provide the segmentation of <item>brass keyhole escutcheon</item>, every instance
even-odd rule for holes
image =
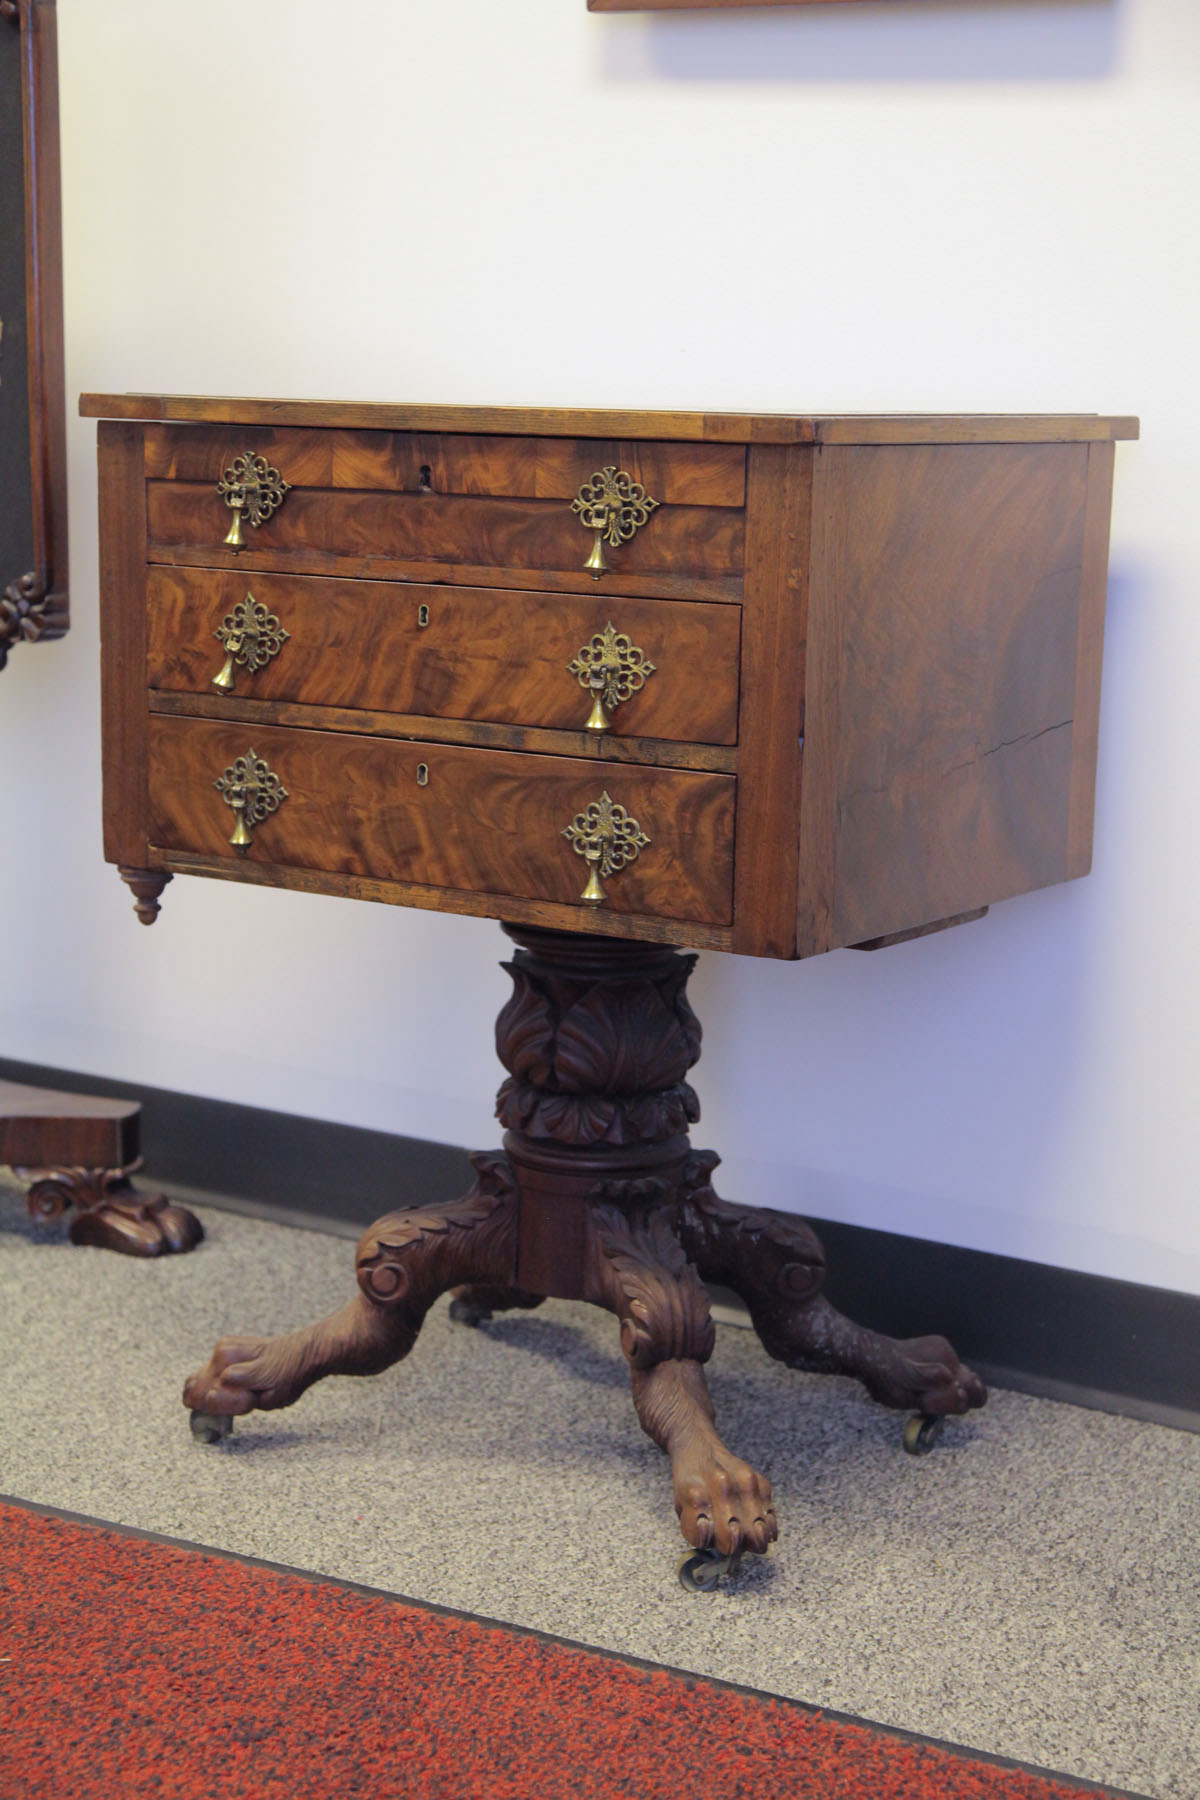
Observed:
[[[422,603],[418,606],[417,620],[419,628],[425,628],[429,626],[430,622],[430,609],[428,604]]]
[[[239,855],[244,855],[253,842],[253,830],[280,807],[289,796],[278,776],[252,748],[245,755],[237,758],[213,784],[224,800],[234,811],[236,820],[234,830],[228,841]]]
[[[248,592],[243,600],[227,614],[213,634],[226,652],[224,663],[210,684],[221,693],[228,694],[234,692],[234,668],[239,666],[254,674],[277,654],[290,635],[276,616]]]
[[[595,534],[592,549],[583,566],[597,579],[610,568],[604,553],[604,543],[615,549],[631,540],[660,503],[648,495],[644,486],[626,473],[608,464],[582,485],[571,507],[586,528]]]
[[[592,707],[584,728],[596,732],[606,732],[612,725],[611,713],[643,687],[656,667],[626,634],[618,633],[611,621],[583,646],[567,668],[592,695]]]
[[[235,553],[244,548],[243,516],[255,529],[267,521],[282,503],[290,488],[277,469],[268,464],[265,458],[247,450],[235,459],[223,472],[215,489],[235,515],[223,543]]]
[[[599,907],[608,897],[602,883],[631,863],[651,841],[638,822],[606,792],[582,810],[562,833],[588,864],[589,872],[587,883],[579,899],[585,904]]]
[[[426,787],[429,782],[429,766],[425,763],[420,763],[417,767],[417,784],[421,787]]]

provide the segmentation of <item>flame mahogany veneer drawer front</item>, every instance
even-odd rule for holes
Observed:
[[[741,445],[616,442],[582,439],[159,425],[146,432],[147,523],[151,559],[188,560],[187,550],[219,551],[232,519],[216,485],[237,458],[249,453],[264,458],[290,488],[275,512],[258,527],[245,526],[245,552],[260,566],[318,566],[342,559],[391,573],[407,564],[557,572],[589,580],[583,568],[595,536],[571,509],[579,490],[605,467],[614,467],[642,485],[657,505],[632,537],[607,553],[615,576],[740,583],[743,571],[746,451]]]
[[[157,853],[180,852],[240,861],[230,842],[237,815],[214,784],[251,751],[266,762],[288,796],[253,829],[245,861],[499,896],[575,905],[588,879],[588,864],[563,833],[604,792],[633,818],[648,841],[625,867],[605,880],[606,911],[725,926],[732,916],[734,777],[636,766],[599,766],[583,760],[325,732],[153,716],[149,722],[149,837]]]
[[[468,721],[578,730],[587,723],[593,697],[569,666],[609,624],[642,654],[631,666],[653,669],[611,712],[613,734],[722,745],[736,742],[740,609],[729,605],[376,582],[159,566],[148,569],[148,679],[152,688],[184,694],[209,694],[226,655],[214,632],[251,596],[289,635],[254,671],[233,665],[231,707],[241,698],[294,702]]]

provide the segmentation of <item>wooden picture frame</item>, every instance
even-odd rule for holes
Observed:
[[[63,342],[61,184],[55,0],[0,0],[0,148],[6,173],[0,197],[0,494],[0,669],[14,644],[60,638],[69,626],[65,392]]]
[[[702,10],[808,4],[859,4],[862,0],[588,0],[588,10],[617,12],[663,10]]]

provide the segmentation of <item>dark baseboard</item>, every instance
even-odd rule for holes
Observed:
[[[827,1292],[836,1306],[873,1328],[901,1338],[937,1330],[953,1341],[962,1356],[998,1385],[1200,1431],[1200,1297],[855,1226],[813,1219],[829,1258]],[[466,1151],[422,1140],[0,1059],[0,1077],[19,1082],[141,1101],[145,1183],[204,1192],[213,1203],[299,1223],[352,1233],[393,1208],[454,1198],[473,1178]]]

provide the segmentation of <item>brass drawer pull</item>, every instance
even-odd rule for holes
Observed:
[[[610,620],[602,632],[595,634],[566,668],[576,676],[581,687],[590,690],[593,696],[592,709],[585,726],[588,731],[603,732],[611,728],[610,713],[643,687],[648,676],[655,672],[655,666],[625,633],[617,633]]]
[[[589,865],[588,882],[580,898],[583,903],[595,906],[603,904],[608,897],[601,883],[631,863],[651,841],[622,805],[614,803],[608,793],[604,791],[599,800],[588,805],[562,833]]]
[[[234,691],[234,664],[253,674],[277,654],[290,635],[276,616],[248,592],[243,600],[228,614],[213,634],[226,651],[225,662],[210,684],[219,691],[228,694]]]
[[[236,814],[236,825],[229,841],[239,855],[244,855],[252,841],[252,830],[278,809],[288,795],[279,778],[251,748],[245,755],[237,758],[213,784]]]
[[[232,462],[218,481],[216,491],[233,511],[234,517],[224,541],[225,546],[236,552],[243,548],[242,520],[243,512],[256,529],[272,516],[290,490],[288,484],[277,469],[268,464],[265,458],[248,450]]]
[[[648,495],[643,485],[609,464],[583,484],[571,506],[585,527],[595,533],[592,551],[583,566],[597,579],[610,568],[602,548],[606,541],[613,549],[631,540],[659,503]]]

